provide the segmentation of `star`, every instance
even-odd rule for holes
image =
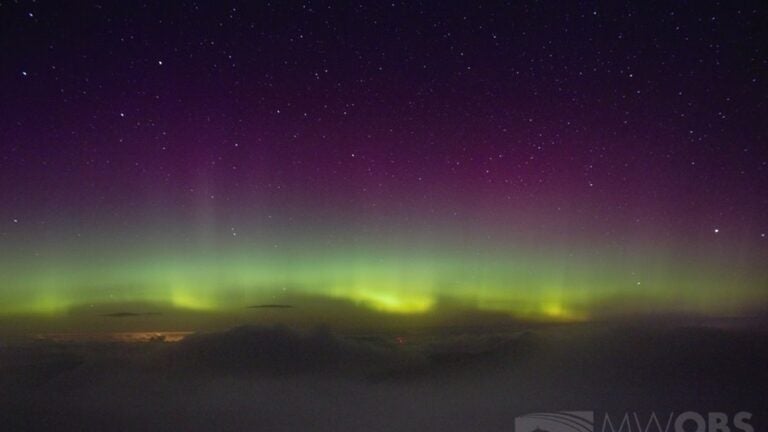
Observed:
[[[719,233],[720,229],[719,231],[719,228],[714,228],[714,230],[713,230],[715,234]]]

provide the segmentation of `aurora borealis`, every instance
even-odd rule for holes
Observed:
[[[189,309],[195,311],[231,313],[251,304],[282,302],[304,296],[323,296],[352,301],[378,311],[401,314],[428,313],[446,301],[481,310],[502,311],[524,318],[581,320],[619,313],[697,313],[728,316],[748,311],[765,299],[759,285],[766,280],[758,267],[736,267],[739,263],[703,256],[687,260],[652,250],[633,253],[607,248],[601,252],[593,244],[588,250],[571,245],[545,250],[529,245],[514,247],[484,244],[455,246],[430,239],[431,243],[387,239],[337,246],[315,245],[303,238],[291,242],[249,242],[247,231],[236,240],[207,241],[204,248],[198,245],[177,246],[178,240],[139,239],[136,247],[149,249],[143,253],[131,247],[121,251],[107,250],[82,240],[83,250],[46,251],[51,263],[43,270],[29,262],[7,260],[16,271],[9,284],[24,288],[3,293],[8,300],[4,307],[4,313],[63,314],[78,306],[98,306],[94,312],[124,311],[126,305],[148,303],[142,307]]]
[[[220,321],[230,324],[273,319],[330,321],[352,326],[364,319],[426,321],[449,310],[537,321],[581,321],[666,316],[764,318],[768,300],[768,82],[767,7],[755,1],[733,8],[707,2],[694,5],[523,4],[511,5],[428,3],[331,4],[107,3],[89,5],[22,2],[0,4],[0,203],[0,323],[6,332],[32,328],[198,330]],[[248,309],[258,304],[290,304],[290,310],[267,311]],[[103,315],[122,312],[155,314],[117,321]]]

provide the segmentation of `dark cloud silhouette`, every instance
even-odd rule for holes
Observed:
[[[115,318],[143,317],[144,316],[156,316],[162,314],[158,312],[143,312],[139,313],[135,312],[115,312],[111,313],[102,314],[101,316]]]
[[[347,339],[335,336],[327,328],[321,327],[307,333],[297,332],[283,326],[264,327],[260,326],[242,326],[224,332],[216,333],[195,334],[169,348],[166,359],[173,370],[192,371],[216,371],[264,373],[281,375],[300,373],[332,373],[345,374],[366,373],[398,366],[405,362],[416,358],[382,339],[376,340]]]

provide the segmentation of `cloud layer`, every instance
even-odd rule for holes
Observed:
[[[580,409],[615,411],[746,410],[754,413],[756,422],[768,415],[763,390],[768,382],[768,338],[764,332],[693,327],[583,326],[570,325],[512,332],[468,327],[398,333],[336,335],[325,328],[307,332],[281,327],[245,326],[218,333],[197,334],[177,343],[39,343],[3,346],[0,352],[0,400],[3,424],[14,430],[79,430],[112,429],[135,430],[457,430],[510,430],[516,416],[529,412]]]

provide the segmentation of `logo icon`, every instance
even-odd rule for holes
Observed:
[[[594,411],[562,411],[560,412],[550,412],[532,413],[521,416],[515,418],[515,432],[594,432]]]

